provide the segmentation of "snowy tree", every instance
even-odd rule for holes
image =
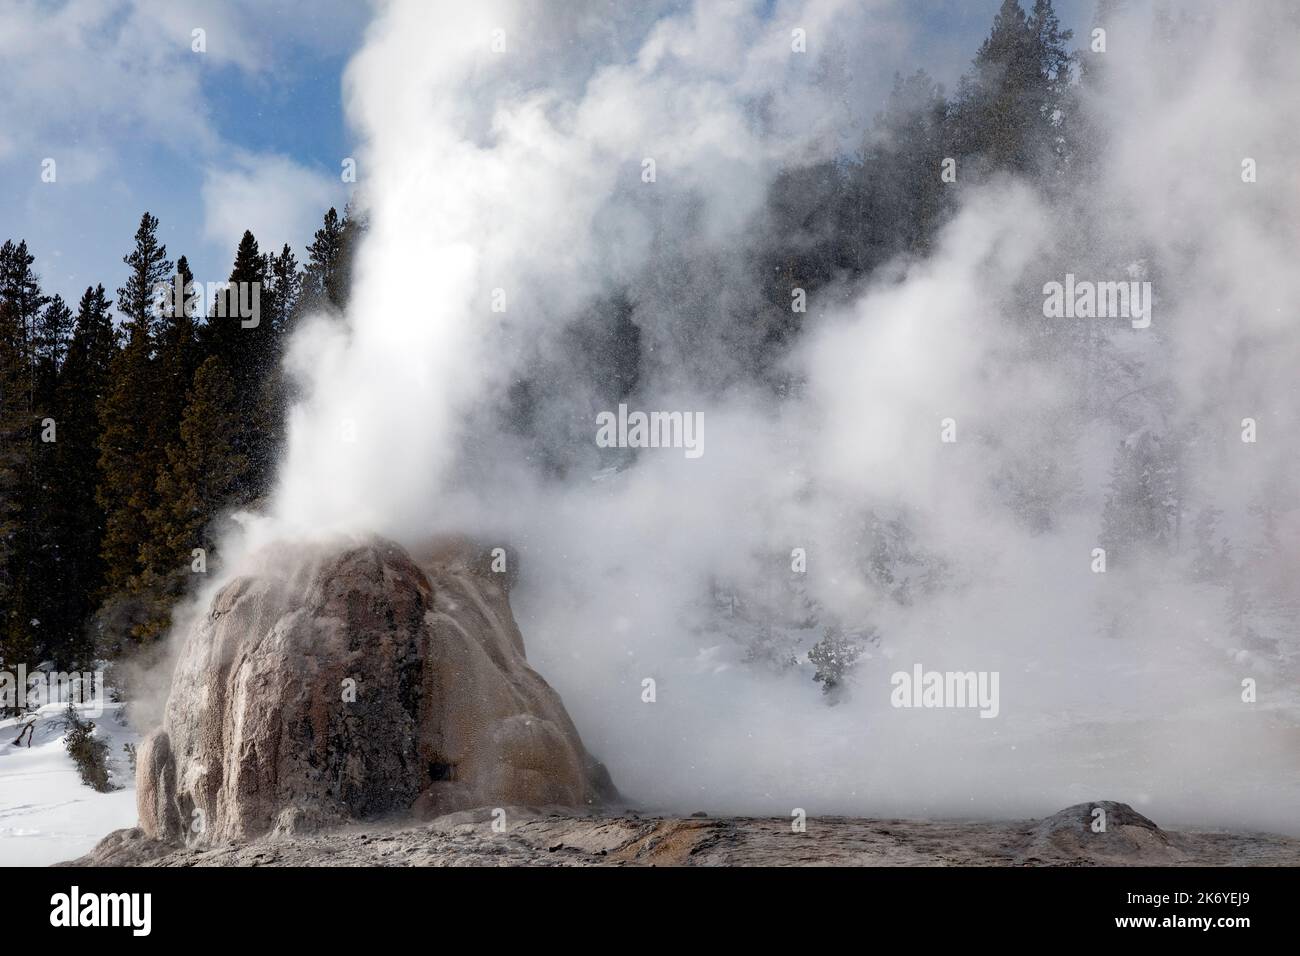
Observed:
[[[865,641],[844,633],[840,627],[833,625],[826,628],[824,637],[809,651],[808,658],[815,668],[814,680],[823,685],[823,694],[834,694],[841,686],[845,678],[863,654]],[[867,641],[877,638],[873,629],[865,634]]]

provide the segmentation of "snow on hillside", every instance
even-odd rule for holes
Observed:
[[[25,734],[21,746],[13,742],[32,715],[0,721],[0,866],[41,866],[72,859],[86,853],[111,830],[135,825],[137,815],[133,774],[123,745],[137,743],[140,737],[126,725],[121,703],[106,702],[101,717],[90,716],[88,706],[81,709],[84,718],[95,721],[95,735],[108,742],[111,782],[122,789],[100,794],[81,782],[77,768],[64,746],[66,704],[50,704],[38,709],[29,747]]]

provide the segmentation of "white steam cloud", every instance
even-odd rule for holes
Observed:
[[[1193,500],[1221,508],[1240,542],[1272,535],[1269,564],[1248,571],[1282,610],[1300,569],[1300,521],[1295,484],[1299,181],[1294,173],[1300,81],[1291,14],[1272,33],[1254,5],[1204,11],[1197,29],[1162,44],[1141,15],[1110,22],[1106,73],[1079,107],[1097,129],[1100,161],[1088,183],[1049,196],[1010,178],[969,190],[929,256],[812,302],[803,340],[781,371],[801,386],[778,394],[748,371],[760,333],[745,322],[762,298],[751,263],[765,238],[764,199],[779,172],[844,152],[865,132],[846,125],[845,102],[881,103],[887,67],[905,69],[905,4],[839,1],[617,5],[396,1],[383,5],[345,79],[349,111],[363,136],[361,206],[368,222],[345,318],[317,317],[294,340],[288,364],[303,388],[270,516],[255,537],[378,532],[412,544],[434,531],[466,531],[515,548],[523,576],[514,600],[533,663],[562,694],[586,741],[634,801],[680,811],[1001,816],[1040,814],[1092,797],[1127,800],[1165,824],[1251,824],[1295,831],[1300,768],[1294,616],[1260,645],[1233,644],[1226,590],[1192,583],[1174,557],[1095,575],[1089,567],[1114,449],[1153,413],[1142,397],[1157,385],[1205,436],[1188,461]],[[1070,322],[1042,318],[1041,285],[1066,273],[1123,279],[1131,265],[1156,288],[1152,328],[1113,336],[1146,370],[1131,388],[1101,386],[1051,349],[1026,348],[1025,323]],[[607,310],[622,291],[640,337],[641,368],[630,401],[644,409],[704,411],[706,455],[648,451],[611,469],[595,445],[595,413],[614,406],[578,372],[591,366],[574,318]],[[832,707],[808,667],[758,667],[728,594],[759,608],[784,606],[792,548],[807,550],[806,598],[829,619],[879,634]],[[1000,672],[1000,716],[891,708],[890,674],[913,667]],[[862,568],[870,516],[898,518],[944,580],[898,601]],[[1061,473],[1049,526],[1033,526],[1007,501]],[[532,373],[530,440],[508,425],[511,388]],[[853,37],[850,77],[833,89],[824,67],[838,37]],[[1250,446],[1236,440],[1241,418],[1256,417],[1264,438]],[[1259,681],[1260,704],[1240,702],[1243,677]],[[1242,158],[1257,159],[1259,183],[1241,182]],[[791,53],[792,29],[806,30],[809,54]],[[957,442],[939,442],[942,419],[956,420]],[[644,679],[656,681],[656,702],[642,702]]]

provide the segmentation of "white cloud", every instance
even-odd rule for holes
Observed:
[[[191,0],[66,0],[60,4],[36,0],[6,0],[0,7],[0,118],[0,159],[11,159],[23,151],[51,155],[50,144],[71,143],[83,148],[121,148],[140,144],[161,145],[177,151],[211,151],[221,146],[221,137],[214,131],[202,84],[214,69],[231,66],[246,74],[265,74],[281,66],[288,49],[299,48],[318,55],[341,52],[357,38],[370,11],[367,5],[335,0],[291,0],[270,11],[254,0],[215,4]],[[193,52],[191,36],[195,27],[206,30],[206,53]]]
[[[233,250],[245,230],[251,230],[265,251],[276,250],[286,241],[296,246],[312,233],[324,209],[331,205],[341,205],[344,195],[342,182],[337,178],[304,166],[285,156],[265,154],[243,154],[229,167],[207,169],[203,188],[204,236]]]
[[[0,7],[0,80],[7,92],[0,104],[0,124],[11,138],[10,151],[27,150],[50,156],[49,144],[72,141],[85,148],[102,143],[123,144],[152,141],[183,145],[209,145],[212,139],[200,90],[200,65],[188,49],[171,41],[160,23],[122,0],[72,0],[56,7],[31,0],[15,0]]]

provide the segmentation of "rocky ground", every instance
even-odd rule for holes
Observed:
[[[789,818],[673,817],[506,808],[504,833],[495,831],[492,809],[454,813],[423,824],[372,825],[195,848],[171,846],[152,840],[137,829],[116,831],[92,852],[69,866],[487,866],[864,865],[872,866],[1197,865],[1300,865],[1300,839],[1261,834],[1163,830],[1122,803],[1100,802],[1071,807],[1043,820],[1014,822],[943,822],[831,817],[808,818],[806,832],[795,833]],[[1107,811],[1107,832],[1093,833],[1089,824],[1098,805]]]

